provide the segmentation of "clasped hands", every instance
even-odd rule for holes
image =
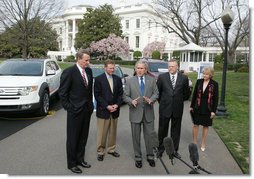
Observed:
[[[111,113],[116,111],[118,107],[118,105],[116,104],[112,105],[108,105],[107,108]]]
[[[136,107],[138,103],[138,99],[140,99],[140,97],[137,98],[133,100],[132,99],[132,104],[135,108]],[[145,96],[143,96],[143,98],[148,104],[152,104],[152,103],[151,99]]]

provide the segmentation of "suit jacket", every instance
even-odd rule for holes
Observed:
[[[87,75],[88,81],[88,87],[85,87],[85,85],[81,74],[77,66],[77,64],[74,65],[64,70],[61,76],[60,82],[59,95],[61,99],[64,109],[71,112],[76,113],[80,112],[85,107],[87,108],[89,112],[93,113],[92,89],[93,82],[92,71],[89,67],[85,68],[85,71]]]
[[[122,102],[123,88],[121,78],[113,74],[112,76],[113,80],[113,93],[112,93],[107,77],[105,73],[104,73],[99,76],[95,78],[94,89],[94,95],[97,102],[96,116],[100,118],[106,119],[110,119],[110,113],[114,119],[119,117],[120,109]],[[112,104],[116,104],[119,106],[117,110],[115,112],[111,113],[107,110],[107,106],[110,105],[114,105]]]
[[[143,115],[144,113],[145,115],[146,121],[149,122],[153,121],[155,118],[153,105],[156,101],[158,97],[158,91],[155,78],[152,77],[148,75],[145,75],[145,89],[144,96],[145,96],[151,99],[152,103],[152,104],[149,104],[145,101],[143,99],[140,88],[138,76],[131,77],[126,83],[124,92],[123,99],[129,106],[129,118],[131,122],[135,123],[139,123],[142,121]],[[140,97],[138,101],[138,103],[136,107],[135,108],[132,104],[132,100],[136,99],[136,98]]]
[[[210,80],[205,90],[201,95],[205,95],[208,97],[208,90],[209,86],[213,86],[213,93],[212,102],[211,106],[208,106],[208,101],[207,103],[208,98],[207,99],[203,99],[205,100],[203,104],[201,102],[202,107],[198,107],[196,103],[197,98],[198,94],[198,90],[201,89],[201,90],[203,89],[203,85],[204,79],[198,79],[195,86],[193,94],[191,103],[191,107],[193,108],[195,112],[197,112],[201,114],[206,114],[210,115],[211,111],[212,112],[216,113],[218,102],[218,83],[215,81],[211,79]],[[204,106],[205,105],[207,106]]]
[[[177,77],[177,79],[175,84],[175,88],[174,90],[171,81],[170,74],[168,73],[164,73],[158,76],[157,84],[159,92],[159,100],[158,98],[159,104],[159,113],[160,117],[171,117],[171,115],[176,118],[181,118],[183,113],[184,101],[188,99],[189,98],[191,93],[190,93],[187,76],[183,75],[183,74],[178,72]]]

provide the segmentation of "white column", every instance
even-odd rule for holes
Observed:
[[[65,43],[65,51],[69,50],[68,49],[68,27],[69,29],[68,24],[68,20],[64,23],[66,23],[65,28],[66,26],[65,32],[66,30]]]
[[[74,47],[74,46],[75,42],[74,44],[75,40],[76,28],[76,21],[74,18],[72,21],[72,47]]]

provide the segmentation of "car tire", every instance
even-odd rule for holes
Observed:
[[[40,97],[40,107],[38,113],[40,116],[44,116],[48,114],[49,108],[49,95],[47,91],[48,90],[44,90]]]

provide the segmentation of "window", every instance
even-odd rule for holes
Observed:
[[[139,43],[140,37],[138,36],[136,36],[136,48],[139,48]]]
[[[129,29],[129,20],[124,21],[126,22],[126,29]]]
[[[140,28],[140,19],[136,19],[136,28]]]
[[[129,37],[125,37],[125,41],[129,44]]]
[[[149,30],[151,27],[151,20],[149,20],[148,25]]]

